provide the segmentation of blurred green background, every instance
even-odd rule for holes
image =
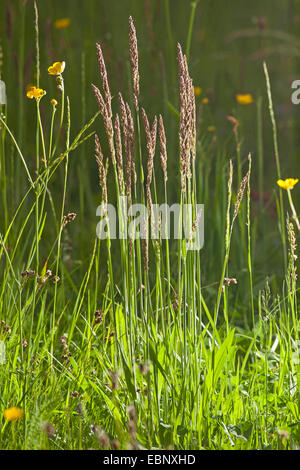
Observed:
[[[255,105],[242,108],[236,104],[235,94],[250,92],[256,100],[260,96],[266,97],[262,62],[267,61],[271,79],[274,103],[278,120],[281,159],[288,175],[296,172],[299,145],[298,118],[300,123],[300,107],[291,104],[291,82],[300,77],[300,0],[264,0],[248,2],[244,1],[200,0],[197,6],[190,53],[190,69],[195,85],[202,88],[202,98],[208,94],[213,98],[208,113],[207,124],[216,125],[218,137],[222,137],[224,144],[231,133],[231,127],[225,118],[230,113],[241,119],[241,132],[245,139],[244,152],[256,152],[256,112]],[[185,48],[192,2],[188,0],[63,0],[38,0],[39,11],[41,70],[41,86],[47,90],[47,100],[56,95],[55,82],[47,73],[47,67],[55,60],[65,60],[67,65],[64,75],[67,93],[70,97],[72,109],[72,128],[77,130],[84,121],[94,113],[96,107],[90,87],[91,82],[99,83],[95,53],[95,41],[100,42],[103,47],[112,90],[116,95],[119,88],[128,99],[129,70],[128,65],[128,18],[131,14],[135,21],[139,41],[142,105],[153,113],[163,112],[167,121],[173,119],[167,107],[167,100],[177,107],[176,45],[179,41]],[[27,145],[31,144],[33,107],[25,97],[26,85],[35,81],[34,72],[35,47],[34,42],[34,21],[33,0],[2,0],[0,6],[0,34],[4,57],[1,74],[7,86],[10,125]],[[264,157],[268,163],[268,175],[273,176],[265,189],[272,189],[275,173],[270,125],[267,119],[264,123],[265,133]],[[70,24],[65,29],[55,29],[54,21],[61,18],[69,18]],[[18,121],[21,102],[24,108],[21,125]],[[82,71],[83,63],[85,67],[84,77]]]
[[[151,106],[152,114],[167,110],[166,97],[176,106],[177,102],[177,82],[174,68],[176,57],[176,45],[179,41],[185,48],[192,1],[188,0],[84,0],[50,0],[46,2],[39,0],[37,4],[39,9],[41,68],[41,85],[47,90],[48,98],[55,95],[55,83],[47,73],[47,67],[55,60],[65,60],[67,64],[65,76],[67,93],[71,98],[73,129],[77,128],[96,108],[89,83],[98,81],[95,45],[96,40],[103,46],[112,89],[116,94],[119,89],[126,95],[129,80],[128,65],[128,18],[131,14],[135,21],[139,41],[142,94],[142,103],[146,108]],[[300,77],[299,65],[300,53],[300,2],[296,0],[267,0],[250,2],[234,0],[229,3],[222,0],[200,0],[197,6],[190,55],[190,69],[195,85],[203,88],[203,97],[208,93],[214,98],[210,110],[211,120],[222,137],[227,137],[231,129],[225,118],[228,113],[241,117],[248,150],[254,151],[256,143],[255,106],[240,109],[235,103],[235,93],[251,92],[256,100],[261,95],[265,98],[265,86],[262,63],[266,59],[269,68],[280,133],[281,149],[285,151],[281,158],[289,171],[295,170],[294,150],[299,145],[297,120],[300,108],[291,104],[291,82]],[[25,97],[26,84],[34,82],[34,21],[33,0],[1,0],[0,31],[4,57],[1,74],[7,86],[11,125],[16,130],[21,98],[24,106],[24,120],[27,125],[17,130],[23,141],[29,144],[32,133],[31,124],[31,107]],[[54,21],[61,18],[69,18],[70,24],[65,29],[55,29]],[[272,163],[272,147],[268,139],[264,150]],[[82,83],[82,65],[84,61],[86,82]],[[82,106],[82,90],[84,90],[85,106]]]
[[[205,262],[211,269],[207,269],[203,279],[208,283],[216,280],[215,268],[222,260],[221,251],[223,232],[214,216],[215,208],[226,203],[226,181],[222,175],[224,191],[217,190],[218,172],[226,172],[229,158],[236,162],[236,155],[232,124],[226,119],[229,114],[240,120],[239,132],[242,140],[241,155],[245,173],[248,153],[252,152],[253,164],[253,214],[259,211],[257,191],[262,190],[268,207],[262,217],[267,224],[272,242],[255,246],[255,258],[257,263],[264,259],[258,270],[267,275],[265,268],[271,260],[267,273],[276,268],[276,252],[280,250],[280,237],[277,230],[275,195],[277,177],[263,66],[263,60],[268,64],[278,129],[279,147],[283,177],[299,177],[300,107],[291,103],[291,83],[300,77],[300,0],[255,0],[251,2],[238,0],[200,0],[196,7],[189,59],[190,73],[196,85],[203,90],[197,101],[200,115],[198,160],[205,169],[205,197],[211,204],[206,225],[207,239],[203,253]],[[53,77],[48,75],[47,68],[55,61],[66,61],[66,68],[64,74],[66,93],[71,103],[72,138],[97,110],[90,83],[100,84],[94,43],[100,42],[104,52],[114,103],[117,110],[117,94],[119,89],[132,104],[130,72],[128,57],[128,16],[134,17],[139,45],[139,60],[141,80],[141,103],[152,119],[154,114],[162,113],[165,121],[168,144],[168,167],[172,182],[169,186],[169,199],[175,202],[178,194],[178,121],[174,110],[178,109],[178,92],[176,62],[176,46],[179,41],[185,51],[193,2],[184,0],[38,0],[40,44],[41,87],[48,91],[41,105],[42,118],[47,132],[51,113],[50,99],[59,97]],[[8,124],[15,134],[30,167],[34,170],[35,160],[35,104],[26,98],[26,85],[35,82],[35,56],[34,11],[32,0],[2,0],[0,4],[0,36],[3,53],[0,78],[6,82],[8,101]],[[79,213],[77,223],[72,230],[73,251],[80,260],[85,258],[86,243],[95,232],[95,208],[100,201],[97,172],[92,139],[71,154],[66,210]],[[12,208],[17,206],[26,186],[26,179],[11,147],[7,174],[0,177],[7,178],[9,197]],[[262,99],[262,138],[263,178],[259,188],[257,103]],[[246,106],[239,105],[236,100],[236,93],[251,93],[255,102]],[[62,182],[56,176],[57,192],[54,196],[60,201]],[[293,191],[296,207],[300,202],[300,186]],[[56,20],[68,18],[67,27],[57,28]],[[93,128],[102,136],[103,126],[99,118]],[[210,102],[205,106],[201,100],[207,96]]]

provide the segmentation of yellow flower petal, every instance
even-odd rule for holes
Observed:
[[[236,97],[237,102],[242,105],[246,105],[250,104],[254,102],[253,96],[250,94],[237,94]]]
[[[216,131],[216,127],[212,125],[210,126],[208,126],[207,130],[210,132],[215,132]]]
[[[26,96],[31,99],[36,98],[34,99],[38,99],[40,98],[46,94],[46,91],[40,88],[38,88],[32,85],[28,85],[27,87],[27,91]]]
[[[299,180],[297,177],[297,179],[291,178],[289,178],[284,180],[280,179],[277,181],[277,185],[283,189],[289,190],[287,189],[293,189],[296,184],[297,184]]]
[[[34,98],[34,91],[35,90],[31,89],[27,91],[26,96],[31,99]]]
[[[35,91],[35,96],[36,98],[40,98],[46,94],[46,91],[42,89],[38,88]]]
[[[206,97],[202,99],[202,103],[204,104],[208,104],[209,103],[209,99]]]
[[[65,68],[65,62],[63,61],[61,62],[57,62],[53,63],[53,65],[48,67],[48,73],[51,75],[58,75],[62,74]]]
[[[4,418],[5,416],[6,420],[11,421],[16,420],[22,417],[24,412],[23,411],[22,409],[16,407],[12,407],[7,409],[4,411]]]
[[[197,86],[195,86],[194,89],[194,95],[196,96],[200,96],[202,92],[202,91],[201,87]]]
[[[64,29],[68,27],[70,25],[71,21],[69,18],[60,18],[62,19],[57,19],[54,23],[54,28],[59,29]]]

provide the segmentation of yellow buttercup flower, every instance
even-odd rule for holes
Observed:
[[[27,91],[26,96],[31,99],[36,98],[34,99],[39,99],[46,94],[46,91],[40,88],[38,88],[32,85],[30,85],[27,87]]]
[[[12,407],[7,409],[4,411],[4,417],[9,421],[13,421],[18,419],[22,417],[24,412],[23,411],[22,409],[16,407]]]
[[[202,99],[202,103],[204,104],[208,104],[209,103],[209,99],[206,97]]]
[[[51,75],[61,75],[63,72],[65,68],[65,62],[63,61],[61,62],[54,62],[53,65],[48,68],[48,73]]]
[[[58,103],[57,100],[53,99],[51,99],[51,102],[52,106],[56,107]]]
[[[296,184],[297,184],[299,180],[297,177],[297,179],[291,178],[290,178],[283,180],[281,179],[277,181],[277,185],[283,189],[289,190],[287,189],[293,189]]]
[[[253,96],[249,93],[247,94],[237,94],[236,97],[237,102],[242,105],[246,105],[250,104],[254,102]]]
[[[62,19],[57,19],[54,23],[54,28],[59,29],[64,29],[68,27],[70,25],[71,21],[69,18],[60,18]]]
[[[215,132],[216,131],[216,127],[214,125],[210,125],[210,127],[209,125],[207,129],[208,131],[209,132]]]
[[[194,95],[196,96],[200,96],[202,92],[202,90],[199,86],[195,86],[194,89]]]

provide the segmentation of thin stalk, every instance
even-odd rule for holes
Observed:
[[[252,260],[251,257],[251,228],[250,207],[250,178],[249,176],[247,187],[247,223],[248,245],[248,263],[249,277],[250,287],[251,307],[252,319],[253,331],[254,329],[255,324],[254,311],[254,306],[253,285]],[[249,169],[251,175],[251,155],[249,155]]]
[[[293,218],[296,224],[299,231],[300,233],[300,224],[298,216],[295,208],[293,202],[292,198],[291,191],[290,189],[287,189],[288,198],[290,206],[292,213]]]
[[[195,17],[195,14],[196,10],[199,0],[195,0],[195,1],[191,3],[191,11],[189,25],[187,37],[186,46],[186,56],[188,63],[189,61],[190,51],[192,36],[193,29]]]
[[[68,170],[69,159],[67,154],[65,158],[65,164],[64,181],[62,203],[61,208],[61,212],[59,232],[57,247],[56,272],[56,276],[58,276],[60,260],[61,246],[61,241],[63,226],[63,221],[65,205],[66,197],[67,186]],[[55,331],[56,310],[57,306],[57,293],[58,283],[56,282],[55,284],[54,299],[52,319],[52,328],[51,351],[51,364],[53,368],[53,365],[54,339]],[[70,131],[70,105],[68,97],[67,99],[68,108],[67,131],[66,148],[69,149]]]
[[[268,70],[266,63],[264,62],[263,66],[265,75],[267,90],[269,105],[269,111],[272,125],[273,133],[273,139],[275,158],[277,170],[277,178],[281,180],[281,170],[279,156],[278,142],[277,133],[277,129],[275,117],[274,113],[272,97],[271,88]],[[282,239],[284,256],[284,261],[286,267],[287,265],[286,242],[285,228],[284,213],[283,196],[281,191],[280,193],[280,230]]]

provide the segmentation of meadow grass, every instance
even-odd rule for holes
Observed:
[[[257,157],[244,148],[241,117],[229,116],[234,142],[234,152],[228,142],[219,144],[204,115],[205,104],[195,96],[190,70],[193,30],[198,1],[192,3],[184,48],[177,47],[171,24],[170,2],[164,1],[173,88],[158,112],[145,105],[139,74],[144,52],[139,47],[133,18],[129,19],[128,91],[112,89],[101,44],[97,44],[93,56],[99,70],[90,89],[86,79],[86,54],[77,57],[81,62],[81,127],[73,129],[72,106],[65,81],[69,63],[52,77],[51,94],[25,101],[35,112],[31,125],[35,151],[31,158],[23,133],[25,82],[20,71],[19,84],[18,133],[11,127],[9,102],[1,105],[0,131],[1,193],[1,230],[0,339],[5,346],[6,356],[0,365],[0,449],[7,449],[283,449],[296,449],[300,446],[299,355],[299,321],[297,291],[296,238],[299,223],[291,189],[276,188],[276,180],[282,177],[275,115],[268,66],[264,64],[265,92],[257,102]],[[185,202],[193,205],[192,221],[194,232],[197,224],[195,209],[197,202],[205,205],[205,244],[201,251],[187,250],[188,240],[162,239],[161,234],[157,240],[101,239],[96,237],[96,207],[102,202],[118,205],[118,195],[126,195],[129,202],[146,203],[150,217],[143,223],[151,230],[153,203],[180,203],[182,221]],[[264,167],[262,115],[262,104],[269,108],[277,173],[274,178],[274,200],[263,201]],[[52,63],[43,63],[40,54],[39,11],[34,3],[35,86],[42,87],[41,75]],[[254,214],[252,191],[254,169],[258,173],[259,203]],[[86,106],[85,96],[94,93],[99,111]],[[275,230],[270,229],[270,205],[275,201]],[[10,420],[2,413],[12,407],[22,410]],[[19,61],[24,62],[24,32],[20,40]],[[20,2],[21,23],[25,29],[25,3]],[[281,272],[266,265],[274,255]],[[92,220],[86,215],[87,207],[95,216],[87,233],[84,226]],[[72,204],[74,193],[79,200],[79,214],[75,213]],[[80,149],[80,160],[75,174],[73,157]],[[99,178],[88,179],[87,167],[92,167]],[[5,80],[5,63],[0,76]]]

